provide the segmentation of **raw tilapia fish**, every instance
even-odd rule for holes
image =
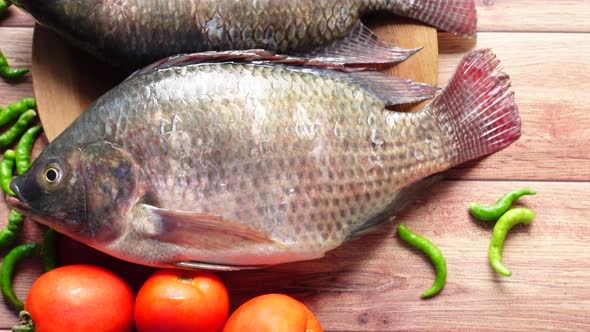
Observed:
[[[412,83],[377,72],[343,73],[335,70],[260,60],[260,56],[252,53],[221,55],[212,53],[174,58],[139,71],[97,100],[36,159],[30,169],[10,184],[17,198],[8,198],[11,207],[62,233],[118,258],[150,266],[222,269],[250,268],[295,261],[316,259],[395,214],[433,174],[506,147],[520,136],[520,121],[507,75],[499,70],[499,62],[490,50],[479,50],[466,55],[448,86],[427,106],[416,114],[386,110],[389,104],[421,100],[435,93],[432,86]]]
[[[380,41],[358,18],[369,13],[382,11],[416,19],[450,32],[465,36],[475,36],[476,14],[474,0],[253,0],[14,0],[14,4],[28,12],[41,24],[56,31],[70,41],[109,63],[138,68],[171,55],[215,50],[262,49],[291,55],[304,53],[323,61],[350,63],[386,63],[400,61],[417,51],[397,48]]]

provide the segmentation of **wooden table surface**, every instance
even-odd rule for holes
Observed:
[[[523,123],[523,136],[508,149],[478,161],[469,163],[448,172],[448,178],[434,187],[393,222],[365,237],[345,245],[317,261],[284,265],[264,270],[221,274],[232,294],[232,308],[255,295],[271,292],[285,292],[303,301],[314,311],[327,331],[454,330],[535,330],[590,331],[590,161],[588,145],[590,134],[590,0],[478,0],[479,31],[477,40],[469,42],[445,33],[439,33],[439,85],[444,86],[462,56],[471,49],[488,47],[493,49],[512,78]],[[529,227],[516,227],[509,237],[505,249],[505,262],[514,274],[509,278],[501,277],[492,270],[487,261],[487,248],[493,226],[471,219],[465,209],[470,201],[491,202],[508,190],[525,186],[537,190],[539,195],[523,198],[520,204],[536,210],[537,218]],[[436,242],[446,256],[449,270],[447,284],[441,295],[429,300],[419,300],[419,294],[429,287],[434,277],[428,260],[394,236],[394,227],[399,221]],[[33,20],[12,7],[9,16],[0,20],[0,48],[13,66],[31,66]],[[4,106],[20,98],[33,95],[31,76],[11,85],[0,79],[0,105]],[[16,293],[23,299],[34,278],[40,274],[39,264],[27,264],[16,276]],[[88,251],[83,259],[89,263],[108,261],[106,257],[75,243],[61,239],[62,250]],[[122,263],[112,265],[116,271],[128,277],[130,272],[145,277],[152,270]],[[0,303],[0,328],[6,328],[16,323],[16,315]],[[26,238],[38,238],[42,228],[36,224],[27,223]],[[8,212],[5,206],[0,203],[0,225],[4,225]],[[41,150],[46,141],[42,139],[36,144],[36,151]],[[136,287],[142,282],[136,278]]]

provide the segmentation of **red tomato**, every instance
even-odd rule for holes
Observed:
[[[226,288],[222,281],[212,273],[204,272],[165,269],[158,271],[147,280],[141,288],[136,298],[135,315],[135,322],[138,332],[174,331],[219,332],[227,319],[229,308],[229,296]]]
[[[313,313],[302,303],[288,296],[280,294],[268,294],[254,298],[243,304],[230,316],[224,328],[223,332],[241,332],[246,331],[269,332],[323,332],[322,328]]]
[[[111,332],[121,332],[132,331],[133,325],[133,315],[134,295],[132,290],[124,280],[112,272],[100,267],[88,265],[69,265],[52,270],[44,274],[33,283],[26,300],[24,309],[31,314],[37,332],[61,332],[65,331],[90,332],[98,331]]]

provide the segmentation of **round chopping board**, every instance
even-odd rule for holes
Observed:
[[[126,77],[127,73],[105,64],[95,59],[87,53],[72,46],[55,33],[36,24],[33,41],[32,68],[34,92],[37,102],[39,115],[47,137],[51,141],[56,137],[83,112],[89,104],[107,91],[113,88]],[[403,20],[390,16],[373,16],[364,21],[382,40],[406,48],[424,47],[423,49],[404,62],[395,65],[385,70],[390,74],[425,83],[436,84],[438,72],[438,46],[436,29],[413,22]],[[421,108],[424,103],[418,105],[400,106],[396,110],[415,110]]]

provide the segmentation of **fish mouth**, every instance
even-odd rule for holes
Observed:
[[[49,222],[48,222],[43,218],[36,215],[32,208],[29,204],[25,202],[20,193],[17,186],[13,186],[14,181],[11,185],[11,188],[15,194],[14,196],[7,195],[5,200],[9,207],[14,210],[32,219],[37,222],[51,227]]]
[[[10,184],[10,189],[14,192],[15,196],[7,195],[6,199],[6,203],[13,209],[18,211],[22,213],[23,212],[31,209],[30,205],[26,203],[24,198],[23,198],[22,194],[18,185],[17,186],[14,180]]]
[[[6,199],[7,204],[13,209],[19,211],[17,212],[22,212],[26,211],[30,209],[30,206],[19,198],[11,196],[7,196]]]

